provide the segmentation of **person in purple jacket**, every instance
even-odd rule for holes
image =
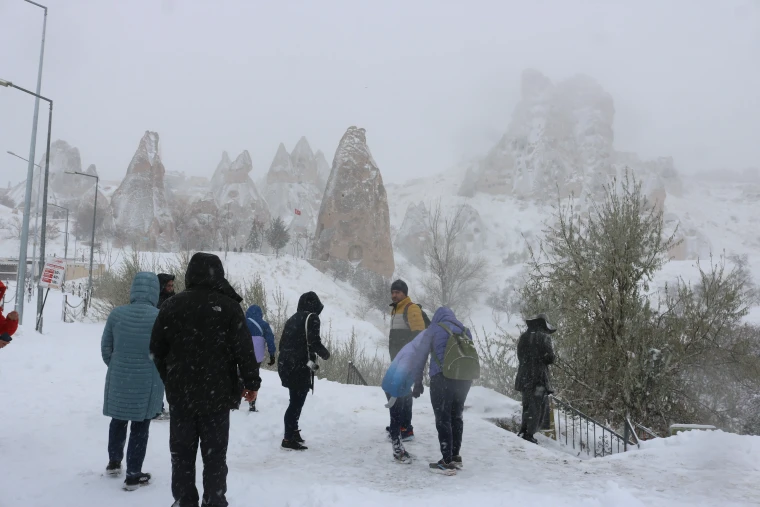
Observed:
[[[422,382],[425,366],[430,355],[435,354],[437,358],[430,361],[430,395],[435,418],[442,459],[429,465],[432,471],[437,471],[451,475],[463,466],[460,454],[463,436],[463,414],[465,401],[472,384],[470,380],[457,380],[445,378],[440,365],[444,363],[444,356],[449,336],[448,332],[438,324],[444,324],[455,334],[465,332],[471,340],[471,334],[457,318],[452,310],[446,307],[440,307],[434,314],[430,326],[402,349],[392,363],[383,380],[382,387],[391,398],[389,405],[392,410],[396,400],[412,392],[414,397],[419,397],[423,392]],[[397,461],[408,462],[410,458],[399,441],[394,441],[394,457]]]

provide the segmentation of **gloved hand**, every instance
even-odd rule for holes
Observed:
[[[325,350],[325,354],[320,356],[323,358],[321,359],[327,360],[329,359],[331,355],[329,351],[327,350]]]
[[[414,398],[419,398],[424,392],[424,387],[422,383],[419,383],[414,385],[413,389],[412,394]]]
[[[274,365],[276,361],[275,362],[275,357],[272,353],[272,355],[270,355],[270,359],[268,363],[267,362],[268,366],[272,366]]]

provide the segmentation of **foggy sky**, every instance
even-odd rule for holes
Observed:
[[[672,155],[680,172],[760,166],[760,2],[755,0],[585,1],[309,1],[47,0],[49,15],[42,92],[54,100],[53,139],[62,138],[80,149],[83,165],[96,164],[103,178],[121,179],[145,129],[160,132],[165,168],[210,177],[225,149],[233,157],[248,148],[254,161],[254,180],[265,173],[281,141],[290,151],[303,134],[314,149],[323,149],[330,164],[337,144],[348,125],[366,127],[369,145],[387,183],[446,170],[464,159],[484,154],[504,134],[519,95],[520,73],[527,67],[538,69],[556,81],[584,72],[597,80],[614,97],[616,147],[648,157]],[[0,0],[0,77],[30,89],[35,87],[43,10],[19,0]],[[0,87],[0,185],[24,179],[25,164],[5,154],[5,150],[28,154],[34,99],[14,90]],[[42,102],[36,159],[44,152],[47,108]]]

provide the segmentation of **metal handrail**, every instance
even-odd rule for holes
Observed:
[[[346,384],[360,385],[367,386],[369,385],[359,371],[350,360],[347,365],[347,371]]]
[[[572,423],[572,445],[574,450],[576,447],[576,427],[575,420],[579,422],[578,428],[577,443],[581,453],[584,449],[591,456],[590,442],[593,437],[593,457],[602,456],[609,454],[613,454],[613,438],[617,440],[617,452],[620,452],[621,442],[624,451],[626,451],[628,445],[634,445],[629,439],[601,423],[583,413],[566,402],[551,394],[550,399],[558,404],[564,413],[565,429],[565,445],[570,445],[570,437],[568,429],[568,414]],[[561,442],[562,430],[562,417],[556,417],[558,441]],[[601,454],[597,449],[597,427],[601,428]],[[584,420],[586,437],[584,443],[582,427]],[[609,452],[607,446],[606,433],[609,433]],[[589,423],[594,427],[590,434]]]

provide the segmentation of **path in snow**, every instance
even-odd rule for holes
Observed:
[[[258,413],[233,412],[229,454],[229,498],[231,506],[428,505],[512,505],[599,506],[760,505],[760,437],[744,437],[722,433],[684,434],[648,445],[644,450],[584,461],[530,444],[482,419],[514,410],[514,401],[482,388],[474,388],[468,400],[463,451],[466,469],[453,478],[430,474],[426,463],[439,458],[432,411],[427,391],[415,404],[414,421],[417,440],[406,447],[419,458],[411,465],[394,464],[384,430],[389,421],[381,389],[319,382],[305,406],[301,427],[310,449],[303,453],[281,451],[282,419],[288,396],[274,373],[264,372]],[[107,460],[108,419],[101,415],[105,367],[101,362],[99,345],[102,324],[67,324],[47,322],[45,337],[25,329],[0,354],[1,410],[0,453],[3,469],[0,475],[0,507],[99,506],[171,506],[168,422],[153,422],[144,470],[154,474],[154,484],[131,493],[121,491],[121,481],[101,476]]]

